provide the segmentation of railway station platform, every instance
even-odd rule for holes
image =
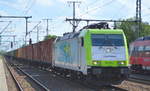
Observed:
[[[8,91],[8,89],[6,80],[6,76],[5,72],[4,67],[2,56],[0,56],[0,91]]]

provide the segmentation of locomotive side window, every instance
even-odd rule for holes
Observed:
[[[150,46],[145,46],[145,51],[150,51]]]
[[[137,52],[139,47],[135,46],[133,50],[135,52]]]
[[[139,46],[138,49],[138,51],[144,51],[144,46]]]
[[[150,40],[150,36],[148,36],[143,39],[145,40]]]

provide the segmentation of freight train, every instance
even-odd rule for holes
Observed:
[[[73,77],[83,79],[89,79],[89,78],[94,81],[103,81],[103,84],[118,84],[128,77],[129,70],[128,68],[129,62],[128,53],[128,49],[125,35],[123,31],[124,30],[116,29],[106,29],[108,25],[104,24],[105,25],[104,27],[100,26],[100,23],[97,24],[93,24],[85,27],[79,31],[78,32],[66,33],[62,37],[58,37],[55,39],[51,39],[34,44],[23,47],[13,51],[14,56],[23,60],[23,62],[27,62],[26,58],[27,59],[31,61],[29,62],[34,62],[34,64],[40,64],[44,66],[50,67],[53,70],[58,72],[62,74],[68,74],[72,76]]]
[[[132,71],[139,71],[137,72],[145,71],[149,72],[150,70],[150,36],[145,36],[147,37],[143,37],[139,38],[130,44],[130,62]]]

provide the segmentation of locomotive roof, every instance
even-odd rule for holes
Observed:
[[[108,23],[106,22],[99,22],[101,23],[96,23],[88,25],[79,30],[79,32],[75,32],[65,33],[64,32],[63,37],[61,37],[57,38],[57,41],[62,40],[71,39],[77,37],[81,35],[84,35],[86,31],[90,30],[91,32],[96,33],[102,33],[106,34],[111,32],[112,33],[120,33],[118,34],[123,33],[123,31],[119,29],[114,29],[118,31],[113,31],[115,30],[111,31],[113,29],[110,29]],[[110,31],[105,31],[108,30]]]
[[[146,40],[150,40],[150,36],[144,36],[146,37],[141,37],[135,40],[136,41],[141,41]]]
[[[129,44],[132,45],[137,46],[141,46],[150,45],[149,40],[150,42],[150,36],[144,36],[146,37],[141,37],[137,39],[131,43]]]
[[[57,41],[62,40],[70,39],[80,36],[84,35],[87,31],[91,32],[92,33],[96,33],[109,34],[121,34],[124,32],[120,29],[114,29],[116,30],[112,29],[83,29],[82,31],[76,32],[72,32],[63,34],[63,36],[58,38],[57,37]]]
[[[57,41],[62,40],[71,39],[76,37],[81,33],[79,32],[74,32],[76,33],[70,32],[72,33],[67,33],[63,34],[63,36],[58,38]]]

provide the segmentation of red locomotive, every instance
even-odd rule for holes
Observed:
[[[130,59],[131,69],[134,71],[144,71],[142,70],[149,72],[150,70],[150,36],[145,36],[147,37],[143,37],[139,38],[130,44]]]

